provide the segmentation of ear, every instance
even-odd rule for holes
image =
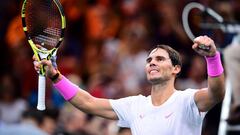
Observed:
[[[181,66],[179,65],[175,65],[173,69],[173,73],[177,75],[179,72],[180,74],[181,68]]]

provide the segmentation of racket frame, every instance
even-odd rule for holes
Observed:
[[[188,19],[189,14],[192,9],[196,8],[203,12],[205,11],[212,17],[220,23],[224,22],[223,21],[223,18],[216,12],[210,8],[209,7],[205,7],[205,6],[199,3],[195,2],[191,2],[189,3],[185,6],[183,10],[182,17],[183,27],[188,37],[193,41],[196,37],[192,32],[189,26]],[[210,50],[210,47],[203,44],[202,44],[198,47],[201,49],[206,51]]]

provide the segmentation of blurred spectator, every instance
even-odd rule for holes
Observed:
[[[87,115],[71,105],[70,103],[66,103],[63,108],[62,108],[60,112],[58,124],[59,124],[56,133],[56,135],[87,135],[84,130],[86,125],[87,119]]]
[[[234,17],[234,10],[233,6],[235,2],[230,2],[227,0],[222,0],[220,1],[214,1],[212,2],[213,8],[224,20],[224,23],[228,23],[233,24],[237,23]],[[222,30],[218,29],[216,30],[214,30],[211,34],[212,37],[214,37],[214,39],[219,48],[224,48],[229,45],[232,41],[233,37],[237,34],[235,33],[224,33]],[[234,1],[236,0],[232,0]]]
[[[83,70],[83,74],[85,74],[87,76],[91,76],[100,71],[99,70],[99,69],[101,65],[101,55],[100,51],[101,53],[100,46],[101,48],[101,43],[94,42],[90,42],[86,44],[85,51],[83,55],[83,63],[81,64],[85,65],[82,70]]]
[[[10,50],[9,53],[10,53],[8,58],[10,65],[7,70],[14,73],[19,80],[18,80],[21,84],[21,86],[19,86],[21,90],[21,96],[25,97],[26,99],[35,88],[36,90],[36,84],[38,83],[33,83],[33,82],[37,82],[37,75],[33,68],[32,67],[32,60],[31,62],[32,52],[31,48],[28,44],[26,38],[25,40],[25,35],[22,28],[21,16],[17,15],[11,20],[7,29],[5,39],[6,44],[7,42],[7,46]],[[29,82],[29,78],[32,78],[32,82]]]
[[[18,124],[8,124],[0,126],[0,134],[3,135],[49,135],[38,127],[42,123],[43,117],[43,113],[37,110],[28,110],[23,113],[21,122]]]
[[[106,94],[105,87],[106,86],[108,82],[107,81],[101,73],[97,73],[93,75],[92,75],[88,82],[89,82],[88,85],[89,91],[91,94],[92,95],[95,97],[104,98],[106,98]]]
[[[191,60],[191,62],[190,66],[188,70],[187,77],[185,79],[181,78],[177,79],[176,84],[177,89],[182,90],[188,88],[193,88],[197,89],[198,88],[202,88],[207,87],[207,85],[206,64],[204,58],[201,57],[197,55],[195,55]]]
[[[103,118],[95,116],[91,116],[87,123],[87,125],[85,127],[85,131],[90,135],[108,135],[109,133],[108,128],[109,120],[107,120]]]
[[[86,10],[85,22],[86,26],[86,38],[88,42],[90,41],[92,42],[93,41],[97,42],[107,40],[105,39],[111,38],[115,36],[120,24],[119,21],[120,21],[118,16],[116,14],[112,9],[110,5],[110,0],[94,0],[90,2],[88,2],[88,7]]]
[[[145,78],[144,69],[140,68],[145,65],[145,58],[147,57],[147,53],[146,49],[150,48],[149,47],[149,43],[148,38],[149,35],[146,18],[145,16],[140,16],[136,17],[130,21],[125,22],[120,33],[119,38],[119,42],[117,54],[117,63],[118,61],[117,67],[118,71],[117,72],[117,77],[121,82],[123,86],[124,90],[126,90],[128,94],[129,95],[136,94],[140,92],[140,87],[139,89],[141,83]]]
[[[68,21],[73,22],[79,19],[83,14],[86,7],[85,8],[86,4],[86,0],[60,0],[61,3],[64,9],[65,13],[66,16]]]
[[[140,6],[140,0],[122,0],[120,3],[120,7],[121,13],[122,13],[124,17],[126,17],[125,19],[133,18],[134,17],[138,14],[139,14]]]
[[[27,109],[27,105],[26,101],[18,97],[21,95],[18,93],[22,91],[19,89],[19,85],[17,84],[18,80],[15,79],[12,75],[13,74],[4,74],[0,79],[0,120],[5,123],[7,124],[16,123],[20,121],[22,113]]]
[[[238,80],[240,80],[240,73],[239,69],[240,65],[240,54],[239,56],[240,48],[240,34],[238,33],[237,33],[226,48],[224,48],[223,52],[224,58],[224,62],[225,64],[227,77],[230,81],[232,88],[232,98],[233,98],[231,107],[229,117],[227,120],[229,124],[234,125],[239,125],[240,123],[240,85]],[[230,10],[228,14],[227,14],[232,22],[236,23],[236,22],[240,23],[239,14],[240,1],[238,0],[232,0],[230,4],[232,4],[226,9]],[[225,1],[226,4],[224,5],[229,5],[228,1]]]
[[[227,77],[228,77],[230,81],[232,86],[233,98],[233,103],[232,108],[231,108],[229,117],[228,122],[233,125],[240,124],[240,82],[239,84],[240,76],[240,69],[239,71],[240,63],[240,54],[239,56],[240,48],[240,34],[234,38],[232,43],[224,49],[224,60],[226,68]]]
[[[57,123],[59,112],[57,109],[46,109],[45,111],[44,109],[43,115],[43,119],[41,125],[40,123],[40,128],[44,131],[48,133],[49,135],[53,135],[55,132],[57,128]]]
[[[177,20],[180,19],[181,13],[182,12],[178,12],[178,2],[176,1],[168,1],[164,0],[166,1],[158,1],[156,6],[157,14],[157,19],[158,25],[157,23],[156,30],[154,40],[155,42],[163,44],[168,44],[173,45],[172,47],[179,51],[185,50],[184,51],[184,53],[189,53],[191,50],[192,52],[191,47],[189,44],[191,44],[191,43],[189,39],[186,35],[184,30],[183,29],[182,25],[179,20],[178,22]]]
[[[19,10],[18,5],[19,5],[19,1],[15,0],[9,0],[7,1],[1,1],[0,8],[0,21],[1,19],[0,24],[0,41],[2,40],[1,38],[4,37],[6,31],[7,25],[8,27],[9,22],[12,18],[14,16],[18,14],[19,14]]]
[[[8,44],[10,47],[11,48],[15,48],[20,45],[24,45],[21,43],[23,43],[25,36],[23,31],[22,28],[21,16],[19,15],[15,17],[10,21],[9,27],[8,25],[7,30],[6,37],[5,39]]]

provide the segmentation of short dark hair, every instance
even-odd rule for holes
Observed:
[[[180,54],[174,49],[172,48],[168,45],[160,44],[162,45],[157,45],[157,46],[150,50],[149,54],[155,49],[156,49],[160,48],[164,50],[168,53],[169,57],[171,60],[173,66],[180,65],[178,66],[182,67],[182,62]]]

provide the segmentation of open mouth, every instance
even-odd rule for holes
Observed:
[[[150,74],[158,73],[160,71],[156,69],[152,69],[149,71],[149,75]]]

